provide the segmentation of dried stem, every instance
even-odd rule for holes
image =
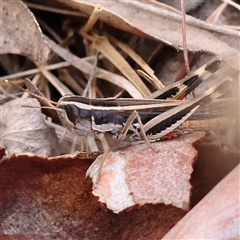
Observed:
[[[188,56],[187,48],[186,35],[186,26],[185,9],[185,1],[183,0],[181,0],[182,20],[182,29],[183,43],[183,47],[184,59],[186,71],[187,76],[188,75],[190,71]]]

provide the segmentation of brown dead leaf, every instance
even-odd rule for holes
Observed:
[[[21,1],[8,1],[4,0],[1,1],[0,14],[0,29],[1,33],[0,44],[0,48],[1,54],[10,53],[23,55],[29,57],[29,58],[42,64],[47,64],[50,51],[50,49],[47,43],[44,39],[43,35],[39,26],[35,18],[26,5]]]
[[[23,156],[13,156],[0,164],[0,184],[1,188],[0,201],[0,238],[14,236],[14,240],[24,237],[25,240],[40,239],[48,240],[55,239],[89,239],[93,240],[102,239],[108,240],[117,239],[138,239],[143,235],[146,237],[140,239],[153,239],[157,230],[159,236],[163,236],[186,212],[171,206],[157,205],[159,206],[150,205],[117,215],[106,209],[91,192],[91,183],[90,179],[85,179],[85,170],[91,165],[89,161],[73,157],[66,156],[51,158],[42,158],[35,156]],[[144,222],[145,217],[149,221]]]
[[[197,205],[167,233],[162,239],[239,239],[240,235],[239,230],[239,165],[230,173]]]
[[[184,135],[176,139],[154,143],[151,146],[159,151],[156,151],[145,144],[129,147],[116,152],[111,152],[107,157],[104,163],[99,183],[96,185],[96,180],[98,167],[102,157],[100,155],[88,170],[93,180],[94,185],[93,194],[99,197],[101,202],[106,203],[109,209],[117,213],[129,207],[137,204],[142,205],[149,203],[155,204],[160,203],[169,204],[186,210],[189,206],[191,185],[189,181],[192,171],[192,165],[198,153],[191,144],[204,137],[204,132],[195,132],[188,135]]]
[[[54,156],[60,154],[57,137],[53,129],[48,127],[45,122],[42,115],[38,101],[35,99],[15,99],[1,106],[0,107],[0,146],[5,148],[8,156],[14,153],[17,154],[27,153],[36,154],[43,156]],[[28,107],[22,107],[24,106],[30,106]]]
[[[167,9],[161,4],[155,1],[146,1],[142,0],[134,1],[119,1],[115,0],[111,1],[103,1],[99,0],[95,1],[78,1],[74,0],[61,2],[63,1],[55,0],[68,7],[80,10],[89,15],[91,14],[95,6],[99,4],[103,9],[99,18],[100,20],[117,28],[131,33],[156,39],[174,47],[182,50],[182,21],[181,14],[176,11]],[[239,69],[239,64],[238,64],[240,56],[239,51],[240,32],[228,29],[217,25],[208,23],[190,16],[186,16],[187,45],[189,50],[195,52],[203,51],[221,56],[228,64],[235,68]]]
[[[187,213],[181,209],[169,205],[159,204],[147,204],[140,207],[135,207],[130,210],[115,214],[108,210],[105,205],[100,203],[97,198],[92,195],[92,185],[90,179],[85,179],[85,173],[92,161],[83,159],[82,156],[75,155],[46,158],[35,156],[14,156],[1,162],[0,167],[0,239],[9,239],[13,240],[22,239],[26,240],[39,239],[49,240],[56,239],[86,239],[97,240],[101,239],[108,240],[117,239],[140,240],[160,239]],[[237,163],[240,156],[222,152],[219,148],[212,145],[203,145],[199,142],[198,146],[199,152],[199,158],[194,167],[194,182],[199,186],[193,183],[193,197],[199,201],[199,196],[208,186],[209,182],[215,181],[214,186],[230,171],[231,171],[236,164],[229,164],[229,158]],[[193,227],[202,219],[195,219],[193,223],[189,222],[186,226]],[[224,209],[222,201],[216,201],[214,207],[218,206]],[[222,216],[221,209],[215,216],[211,216],[212,220]],[[215,230],[218,232],[225,231],[223,227]],[[203,164],[203,159],[206,165],[204,169],[199,169]],[[210,221],[210,217],[206,216],[205,223]],[[225,187],[226,190],[233,184],[229,181],[230,185]],[[221,164],[221,169],[215,169]],[[232,185],[233,186],[237,192],[236,186]],[[195,166],[199,165],[197,170]],[[235,178],[236,182],[239,178]]]

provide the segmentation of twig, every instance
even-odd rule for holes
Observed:
[[[16,78],[19,78],[35,74],[40,72],[41,71],[37,68],[29,70],[28,70],[21,72],[4,76],[0,77],[0,81],[3,80],[8,79],[8,80]],[[67,67],[71,65],[71,63],[69,62],[63,61],[65,62],[62,62],[46,66],[44,67],[48,70],[55,70],[55,69]],[[81,59],[84,59],[82,60],[90,61],[96,58],[94,57],[96,56],[89,56]],[[103,55],[101,55],[100,54],[99,59],[102,59],[103,57]]]
[[[17,73],[4,76],[0,77],[0,81],[3,80],[8,79],[8,80],[16,78],[19,78],[35,74],[40,72],[41,71],[37,68],[29,70],[28,70],[21,72]],[[62,62],[54,64],[44,67],[48,70],[54,70],[60,68],[67,67],[71,65],[71,63],[67,62]]]
[[[56,77],[50,72],[42,65],[39,64],[35,62],[35,65],[38,67],[41,72],[50,83],[57,89],[59,93],[63,96],[67,94],[72,94],[73,96],[73,93]]]
[[[186,74],[188,75],[190,71],[188,56],[187,48],[186,35],[186,25],[185,8],[185,1],[183,0],[181,0],[182,20],[182,28],[183,44],[183,50],[185,66],[186,70]]]
[[[226,3],[223,3],[219,6],[218,6],[206,20],[206,22],[213,23],[213,24],[217,22],[223,11],[227,5]],[[194,65],[201,55],[201,53],[195,53],[189,52],[188,55],[189,65],[192,66]],[[186,74],[185,66],[183,67],[182,67],[177,76],[175,79],[175,82],[183,78]]]

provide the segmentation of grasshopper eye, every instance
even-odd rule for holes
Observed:
[[[64,106],[64,108],[68,117],[69,120],[73,123],[77,122],[79,120],[80,116],[80,111],[78,107],[73,104],[68,104]]]

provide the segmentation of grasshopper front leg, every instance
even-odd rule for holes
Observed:
[[[101,175],[102,168],[108,154],[109,154],[110,150],[109,144],[108,143],[105,137],[105,136],[104,132],[100,132],[96,134],[96,135],[100,141],[102,145],[103,149],[103,154],[100,156],[101,158],[100,162],[98,166],[98,171],[97,169],[95,184],[97,184],[99,182]],[[86,173],[86,177],[90,176],[90,167],[89,167]]]

